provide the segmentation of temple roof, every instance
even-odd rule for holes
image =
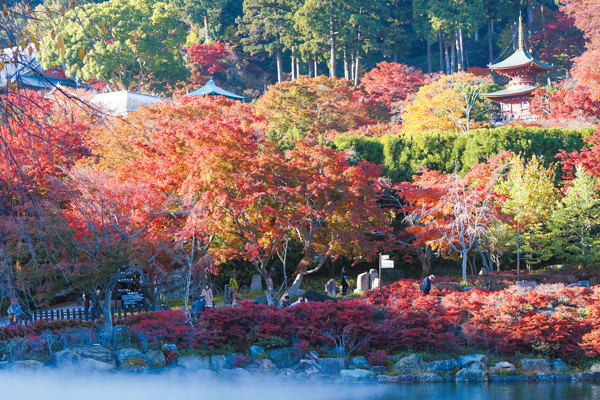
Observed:
[[[221,95],[227,98],[244,101],[245,97],[237,95],[233,93],[227,91],[217,86],[211,78],[206,84],[205,86],[194,91],[188,94],[193,96],[206,95]]]
[[[490,93],[486,93],[482,94],[482,96],[490,99],[494,99],[502,97],[519,95],[522,94],[527,94],[538,88],[531,85],[521,85],[519,86],[513,86],[506,89]]]
[[[489,65],[490,70],[504,70],[522,67],[531,65],[535,65],[538,69],[545,70],[549,70],[554,68],[553,66],[541,62],[533,57],[527,52],[521,48],[519,48],[509,57],[502,61],[498,63]]]
[[[91,102],[101,107],[109,114],[115,116],[126,116],[130,113],[138,110],[141,105],[147,106],[162,101],[170,101],[170,100],[162,97],[123,90],[122,91],[99,94],[92,97]]]

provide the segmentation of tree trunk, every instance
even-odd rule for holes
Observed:
[[[345,48],[343,52],[344,70],[344,77],[347,81],[349,78],[348,64],[347,57],[347,53]]]
[[[520,225],[518,221],[517,223],[516,241],[517,259],[517,275],[521,274],[520,273]]]
[[[308,76],[309,78],[313,77],[313,58],[311,57],[309,57],[308,64]]]
[[[315,57],[314,64],[314,77],[316,78],[318,75],[318,65],[317,60]]]
[[[464,250],[461,252],[462,258],[462,278],[465,283],[467,280],[467,266],[468,254],[468,250]]]
[[[450,74],[452,74],[456,72],[456,48],[455,44],[456,40],[456,34],[454,30],[452,32],[450,43],[451,52],[450,59]]]
[[[295,59],[293,55],[294,50],[294,46],[292,46],[291,65],[291,80],[294,81],[295,81],[296,77],[295,72]]]
[[[467,68],[465,66],[465,51],[463,43],[463,36],[462,29],[459,29],[459,39],[460,51],[462,70],[465,71],[466,71]]]
[[[355,65],[354,58],[354,54],[352,54],[352,59],[350,71],[350,80],[354,80]]]
[[[439,72],[442,73],[444,72],[443,57],[443,48],[442,41],[443,43],[442,36],[441,32],[442,31],[438,32],[439,53],[439,63],[440,67],[439,68]]]
[[[277,73],[278,84],[282,82],[282,59],[281,50],[277,48],[276,53]]]
[[[431,74],[432,72],[432,62],[431,45],[430,40],[431,39],[427,38],[427,51],[428,69],[428,73]]]
[[[207,43],[210,41],[209,30],[208,20],[208,16],[204,16],[204,23],[205,39],[205,43]]]
[[[446,36],[445,34],[443,35],[444,41],[444,52],[446,64],[446,75],[450,75],[451,73],[451,67],[448,49],[448,41]]]
[[[418,258],[422,265],[422,269],[421,278],[431,275],[431,264],[432,252],[430,246],[416,248]]]
[[[488,21],[488,33],[489,59],[489,63],[492,64],[493,62],[493,39],[492,37],[493,35],[492,20],[491,17]]]
[[[474,41],[477,42],[479,41],[479,31],[475,31],[474,37]]]
[[[460,42],[460,37],[459,30],[456,30],[454,34],[455,39],[454,41],[456,49],[456,63],[457,69],[456,67],[456,72],[462,72],[463,70],[462,56]]]
[[[359,51],[357,48],[356,57],[355,69],[354,78],[354,86],[357,87],[359,83],[360,69],[360,56]]]
[[[295,60],[296,60],[295,67],[295,74],[297,80],[300,74],[300,61],[299,57],[296,57]]]
[[[112,294],[115,285],[109,284],[102,289],[105,291],[104,295],[105,299],[104,300],[104,304],[102,305],[102,309],[104,321],[103,326],[103,332],[105,335],[112,334],[113,323],[112,322],[112,308],[111,306]],[[97,300],[100,301],[100,299]]]
[[[398,52],[396,48],[394,48],[393,57],[393,59],[394,63],[398,63]]]
[[[336,44],[335,27],[333,17],[330,17],[330,77],[335,79],[336,75]]]

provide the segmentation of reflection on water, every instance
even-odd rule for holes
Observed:
[[[0,400],[110,400],[114,399],[141,400],[326,400],[507,400],[600,400],[600,385],[589,383],[514,383],[510,384],[492,383],[453,384],[357,385],[276,382],[262,382],[254,383],[207,379],[200,374],[173,372],[157,374],[126,374],[92,375],[74,370],[67,373],[63,371],[48,371],[41,373],[19,373],[0,371]]]

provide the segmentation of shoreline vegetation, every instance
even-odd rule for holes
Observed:
[[[237,306],[207,309],[199,319],[189,322],[183,310],[159,311],[136,314],[115,321],[112,333],[105,334],[102,321],[43,320],[22,326],[6,327],[0,330],[0,369],[75,368],[94,371],[157,371],[172,369],[199,371],[204,375],[236,379],[253,379],[254,375],[278,377],[285,380],[304,379],[343,382],[371,382],[394,383],[427,382],[600,381],[600,329],[597,322],[600,315],[600,293],[591,288],[558,284],[544,284],[533,287],[514,286],[497,291],[475,288],[462,292],[444,288],[453,286],[439,281],[429,296],[421,295],[416,280],[401,280],[377,290],[368,291],[358,298],[335,302],[311,302],[283,309],[242,301]]]

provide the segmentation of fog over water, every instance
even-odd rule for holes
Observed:
[[[501,384],[497,383],[391,384],[382,385],[376,384],[336,384],[332,383],[264,381],[254,383],[216,379],[194,374],[174,371],[157,374],[91,374],[87,372],[50,370],[42,372],[26,372],[0,371],[0,400],[144,400],[338,400],[485,400],[591,400],[600,399],[600,386],[592,383],[521,383]]]

